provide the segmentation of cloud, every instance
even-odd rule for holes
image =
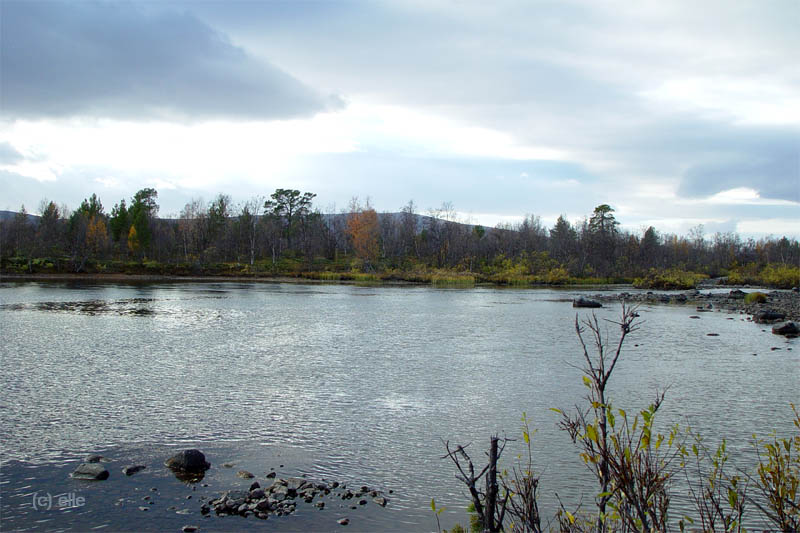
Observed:
[[[26,118],[31,119],[82,116],[145,120],[154,118],[179,120],[213,118],[280,119],[309,115],[343,106],[340,98],[321,94],[275,66],[254,57],[190,13],[159,10],[146,10],[133,4],[116,2],[33,2],[3,1],[2,6],[2,51],[0,56],[3,72],[0,88],[2,115],[10,119]]]
[[[800,138],[800,131],[765,132],[759,129],[749,128],[740,135],[712,138],[706,141],[711,147],[707,156],[689,167],[683,175],[678,191],[679,195],[690,197],[711,196],[731,189],[746,188],[755,190],[760,198],[792,201],[800,203],[800,158],[797,139]]]
[[[16,150],[10,143],[6,142],[0,142],[0,165],[12,165],[16,164],[20,162],[24,159],[23,155]]]

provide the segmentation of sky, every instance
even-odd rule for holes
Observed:
[[[44,197],[74,208],[95,192],[107,209],[145,187],[157,188],[161,216],[175,216],[193,199],[213,200],[219,192],[230,195],[235,205],[284,187],[317,193],[315,205],[325,212],[345,210],[354,196],[381,211],[398,211],[412,199],[420,213],[451,205],[462,221],[492,226],[535,214],[549,228],[560,214],[574,222],[590,215],[597,204],[611,204],[624,228],[636,233],[651,225],[663,233],[685,234],[702,223],[705,234],[734,231],[746,237],[800,236],[800,4],[797,0],[537,1],[326,0],[254,1],[0,1],[0,209],[36,212]]]

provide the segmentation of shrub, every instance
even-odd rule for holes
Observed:
[[[759,292],[752,292],[745,295],[744,302],[748,304],[757,303],[765,303],[768,299],[766,294]]]
[[[772,264],[763,269],[759,277],[761,283],[767,286],[784,289],[789,289],[793,287],[800,286],[800,267],[796,266],[792,266],[785,264]]]
[[[653,269],[643,278],[636,278],[632,284],[638,288],[652,288],[668,290],[675,289],[688,289],[695,288],[698,283],[703,280],[709,277],[705,274],[672,269],[664,271],[658,271]]]

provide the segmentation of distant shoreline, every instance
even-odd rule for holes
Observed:
[[[540,288],[570,290],[595,291],[600,287],[619,290],[619,295],[596,294],[594,298],[607,304],[625,300],[630,303],[662,305],[707,305],[711,302],[715,309],[751,315],[763,310],[774,310],[784,313],[788,321],[800,321],[800,295],[792,291],[772,290],[762,287],[747,287],[769,292],[769,301],[758,304],[745,304],[744,299],[731,297],[729,292],[703,293],[697,290],[665,289],[652,289],[647,292],[627,293],[627,289],[633,289],[632,284],[560,285],[539,284],[526,286],[508,285],[489,282],[481,282],[468,285],[444,286],[450,288],[494,287],[499,288]],[[420,281],[397,279],[362,280],[356,279],[319,279],[310,277],[274,276],[264,275],[244,276],[142,274],[108,273],[54,273],[16,274],[0,274],[0,282],[15,281],[21,282],[36,281],[75,281],[123,283],[151,283],[174,282],[199,283],[221,283],[226,282],[249,283],[330,284],[347,285],[406,286],[437,287],[429,281]],[[660,295],[683,295],[694,292],[690,297],[660,297]],[[724,288],[716,285],[704,285],[702,289]],[[735,286],[723,286],[734,291]]]

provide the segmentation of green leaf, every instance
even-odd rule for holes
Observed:
[[[697,445],[695,444],[692,445],[692,450],[693,454],[697,457],[699,455],[699,451]]]
[[[559,414],[563,414],[561,410],[556,408],[550,408],[550,410]]]
[[[530,439],[529,435],[527,431],[523,431],[523,438],[525,443],[528,444],[530,443]]]
[[[434,512],[436,511],[436,507],[434,498],[432,498],[431,501],[431,508]]]
[[[735,508],[738,500],[738,496],[736,492],[732,488],[728,488],[728,501],[731,508]]]
[[[598,442],[598,436],[596,430],[593,425],[588,425],[586,428],[586,434],[588,438],[596,443]]]
[[[592,384],[591,380],[586,376],[583,376],[583,382],[587,387],[591,388]]]
[[[574,524],[576,519],[575,518],[569,511],[565,511],[565,512],[570,523],[570,524]]]

